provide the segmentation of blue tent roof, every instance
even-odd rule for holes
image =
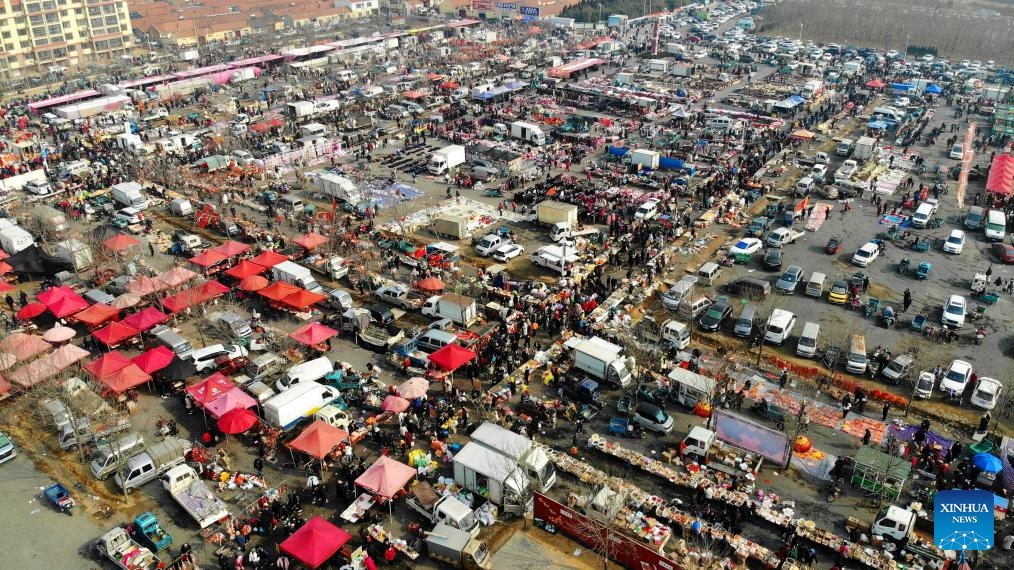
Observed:
[[[525,87],[526,83],[522,81],[517,81],[506,84],[505,87],[506,89],[511,91],[520,89]]]
[[[486,91],[475,95],[476,100],[477,99],[484,100],[488,100],[493,98],[497,95],[496,94],[492,92]]]
[[[892,83],[891,86],[892,90],[899,91],[904,91],[906,92],[914,88],[914,85],[901,83]]]
[[[787,98],[787,100],[796,104],[800,104],[804,102],[805,102],[805,100],[802,96],[798,95],[791,95],[791,96]]]
[[[938,94],[942,92],[942,88],[934,84],[931,84],[926,87],[925,92],[927,93],[934,94]]]
[[[868,123],[868,128],[875,129],[879,130],[888,128],[888,123],[885,121],[881,121],[872,121]]]

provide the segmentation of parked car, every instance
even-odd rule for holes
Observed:
[[[1014,264],[1014,245],[1002,243],[992,243],[991,248],[992,252],[996,255],[999,261],[1004,264]]]
[[[492,256],[495,260],[505,263],[516,257],[517,257],[524,253],[524,248],[519,244],[515,243],[511,243],[497,249]]]
[[[191,360],[198,372],[202,372],[212,370],[216,367],[216,360],[225,356],[230,360],[240,357],[246,357],[248,353],[247,349],[241,346],[231,345],[217,344],[195,350],[188,355],[188,359]]]
[[[700,319],[699,324],[701,328],[706,331],[716,331],[720,329],[722,324],[732,313],[732,306],[729,302],[720,300],[712,304]]]
[[[960,328],[964,323],[967,310],[967,304],[965,298],[959,295],[951,295],[943,307],[942,320],[943,325],[954,328]]]
[[[849,283],[844,279],[836,279],[831,286],[828,295],[828,302],[832,304],[837,304],[842,305],[846,303],[848,299],[848,295]]]
[[[784,272],[775,284],[775,288],[780,292],[787,294],[793,294],[803,280],[803,270],[800,266],[794,265],[790,265]]]
[[[877,243],[869,242],[859,248],[852,258],[851,263],[863,268],[868,266],[879,257],[879,247]]]
[[[940,389],[945,392],[950,391],[960,395],[964,393],[966,386],[972,375],[972,367],[970,363],[960,360],[953,360],[947,369],[940,383]]]
[[[953,229],[943,245],[943,252],[954,254],[959,254],[962,252],[965,242],[965,232],[959,229]]]
[[[763,259],[763,263],[766,268],[770,270],[780,270],[782,266],[783,254],[781,249],[772,248],[767,250]]]
[[[889,364],[880,372],[889,384],[897,384],[911,373],[915,366],[915,361],[912,355],[908,354],[902,354],[893,358]]]
[[[752,238],[744,238],[737,242],[730,250],[730,254],[736,255],[737,254],[745,254],[750,255],[760,250],[763,244],[762,239]]]

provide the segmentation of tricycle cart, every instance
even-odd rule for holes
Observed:
[[[735,253],[734,256],[734,263],[739,264],[749,264],[752,258],[752,254],[748,253]]]
[[[617,403],[617,410],[620,414],[629,415],[632,403],[632,399],[630,395],[625,395],[620,397]]]
[[[825,247],[825,253],[828,255],[836,255],[841,251],[842,247],[842,241],[839,236],[835,236],[829,239]]]
[[[614,418],[610,418],[610,422],[608,430],[610,434],[614,434],[626,437],[636,433],[643,439],[647,437],[647,434],[645,430],[631,430],[631,426],[629,420],[625,418]]]
[[[989,278],[985,274],[981,273],[976,273],[973,277],[971,284],[971,290],[973,294],[984,293],[987,287]]]
[[[482,194],[486,197],[503,197],[504,195],[502,189],[498,186],[492,186],[494,187],[489,187],[484,190],[484,194]]]
[[[886,328],[892,328],[896,325],[897,319],[896,314],[894,310],[891,306],[884,306],[882,313],[882,322]]]
[[[927,315],[921,314],[915,316],[912,321],[910,325],[913,331],[922,332],[925,327],[926,323],[928,319]]]
[[[919,279],[927,279],[931,272],[932,268],[932,264],[929,262],[920,262],[916,270],[915,275]]]
[[[991,292],[989,293],[985,292],[981,292],[973,295],[974,298],[978,300],[987,304],[991,305],[995,303],[999,300],[999,294]]]
[[[913,250],[917,252],[925,252],[929,250],[930,246],[930,241],[922,238],[916,238],[916,240],[909,243],[909,247]]]
[[[899,274],[904,275],[910,272],[911,268],[911,259],[906,257],[901,259],[898,265],[897,269]]]
[[[751,409],[757,413],[762,417],[767,419],[773,421],[778,429],[783,429],[785,422],[785,415],[782,409],[764,400],[761,401],[754,404]]]
[[[865,310],[865,317],[869,318],[875,316],[880,307],[881,302],[880,299],[874,298],[870,298],[867,302]]]
[[[155,552],[168,548],[172,543],[172,536],[165,528],[161,526],[154,514],[150,512],[145,512],[135,518],[133,522],[129,525],[127,529],[131,537],[136,541]]]
[[[69,491],[61,483],[56,483],[44,489],[44,495],[49,503],[53,505],[58,510],[68,515],[73,515],[72,510],[76,504],[74,499],[70,495]]]

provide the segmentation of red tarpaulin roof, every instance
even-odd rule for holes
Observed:
[[[315,232],[311,232],[293,240],[293,242],[306,249],[311,250],[327,242],[327,238]]]
[[[127,284],[126,288],[128,292],[142,296],[161,291],[169,287],[168,283],[146,276],[139,276]]]
[[[342,442],[349,438],[349,433],[318,419],[302,431],[299,436],[287,444],[290,448],[304,452],[318,459],[323,459]]]
[[[119,252],[129,247],[139,244],[139,240],[131,236],[122,233],[114,236],[103,241],[102,244],[105,248],[115,252]]]
[[[327,296],[302,289],[283,299],[280,302],[285,305],[298,310],[307,308],[316,303],[326,300]]]
[[[422,92],[414,90],[403,93],[404,98],[410,100],[414,100],[422,98],[426,96],[426,94]]]
[[[61,318],[69,316],[79,312],[89,307],[88,301],[76,294],[72,295],[66,295],[46,305],[56,318]]]
[[[476,357],[475,353],[456,344],[449,344],[434,352],[428,357],[429,361],[446,370],[452,371],[456,370]]]
[[[28,303],[19,309],[16,314],[17,318],[22,319],[32,319],[40,315],[48,310],[47,306],[41,303],[35,302]]]
[[[143,353],[133,358],[132,361],[145,372],[150,374],[164,368],[170,364],[175,356],[175,352],[164,346],[159,346]]]
[[[74,315],[72,319],[78,321],[90,326],[96,326],[104,323],[116,317],[120,312],[120,310],[105,304],[97,303]]]
[[[258,291],[259,294],[273,301],[280,301],[300,290],[300,288],[284,282],[278,281]]]
[[[444,290],[445,284],[439,278],[433,277],[429,277],[422,280],[417,284],[417,288],[424,291],[430,291],[434,292]]]
[[[390,499],[408,483],[417,474],[416,469],[385,456],[380,456],[366,471],[355,480],[355,484],[360,486],[384,498]]]
[[[194,399],[198,404],[204,406],[220,397],[227,392],[235,387],[231,381],[221,373],[216,373],[201,381],[186,388],[186,390]]]
[[[156,279],[160,281],[169,287],[175,287],[183,284],[199,276],[198,274],[184,267],[176,266],[156,277]]]
[[[200,293],[204,301],[219,297],[229,292],[229,288],[216,280],[210,280],[200,285],[197,289]]]
[[[135,364],[131,363],[110,377],[99,380],[111,389],[114,393],[120,393],[150,381],[152,378]]]
[[[0,344],[0,351],[14,354],[17,361],[22,362],[50,349],[52,346],[41,337],[20,332],[13,332],[4,337]]]
[[[49,305],[57,300],[66,296],[78,296],[73,290],[65,286],[58,287],[52,287],[37,294],[36,297],[38,301],[48,306]]]
[[[218,297],[229,291],[229,289],[217,281],[213,280],[204,283],[198,287],[189,289],[175,295],[165,298],[162,303],[163,308],[174,314],[185,310],[190,307],[201,304],[210,300]]]
[[[250,260],[259,265],[269,268],[273,267],[278,264],[288,260],[287,256],[271,251],[265,251]]]
[[[251,275],[240,280],[239,285],[240,289],[251,292],[259,291],[265,288],[270,284],[266,277],[259,275]]]
[[[169,317],[161,311],[153,307],[148,307],[140,311],[132,314],[124,318],[122,322],[143,332],[167,321]]]
[[[206,404],[205,408],[210,415],[216,419],[220,418],[229,412],[238,409],[248,409],[253,407],[258,403],[252,397],[235,385],[234,387],[212,401]]]
[[[135,328],[120,322],[112,322],[107,326],[92,333],[93,336],[108,346],[112,346],[118,344],[123,341],[138,335],[141,332]]]
[[[85,364],[83,368],[98,379],[107,378],[132,363],[132,360],[118,351],[112,351]]]
[[[243,279],[250,276],[259,275],[267,270],[265,267],[247,260],[242,260],[236,265],[226,270],[225,274],[238,279]]]
[[[244,253],[250,250],[252,246],[231,240],[210,250],[227,256],[228,257],[233,257]]]
[[[303,526],[280,544],[279,548],[297,559],[311,568],[317,568],[330,558],[346,543],[352,538],[350,534],[319,516],[314,516]]]
[[[458,88],[461,86],[456,82],[452,81],[448,81],[441,84],[440,87],[442,89],[449,90],[453,90]]]
[[[883,81],[878,79],[874,79],[869,81],[865,84],[868,87],[877,89],[885,87],[886,83]]]
[[[292,332],[289,337],[296,341],[309,346],[317,345],[339,334],[336,330],[321,324],[317,322],[313,322]]]
[[[189,262],[198,266],[205,268],[227,260],[229,256],[212,250],[207,250],[189,259]]]
[[[1014,157],[1008,154],[995,156],[991,167],[986,185],[986,191],[1006,195],[1011,195],[1014,182]]]

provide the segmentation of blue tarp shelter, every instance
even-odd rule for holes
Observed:
[[[494,98],[497,94],[490,91],[485,91],[475,95],[475,98],[481,100],[485,101]]]
[[[925,91],[926,93],[935,94],[939,94],[942,92],[942,88],[934,84],[931,84],[926,87]]]
[[[891,83],[891,89],[895,91],[906,92],[913,90],[915,86],[911,84],[897,83]]]
[[[870,121],[867,126],[871,129],[880,130],[888,128],[888,123],[885,121],[878,120],[874,121]]]
[[[796,107],[805,102],[805,99],[798,95],[792,95],[775,104],[774,107],[782,109],[792,109]]]
[[[621,157],[626,155],[629,151],[627,148],[611,146],[606,148],[609,155],[617,156]]]

